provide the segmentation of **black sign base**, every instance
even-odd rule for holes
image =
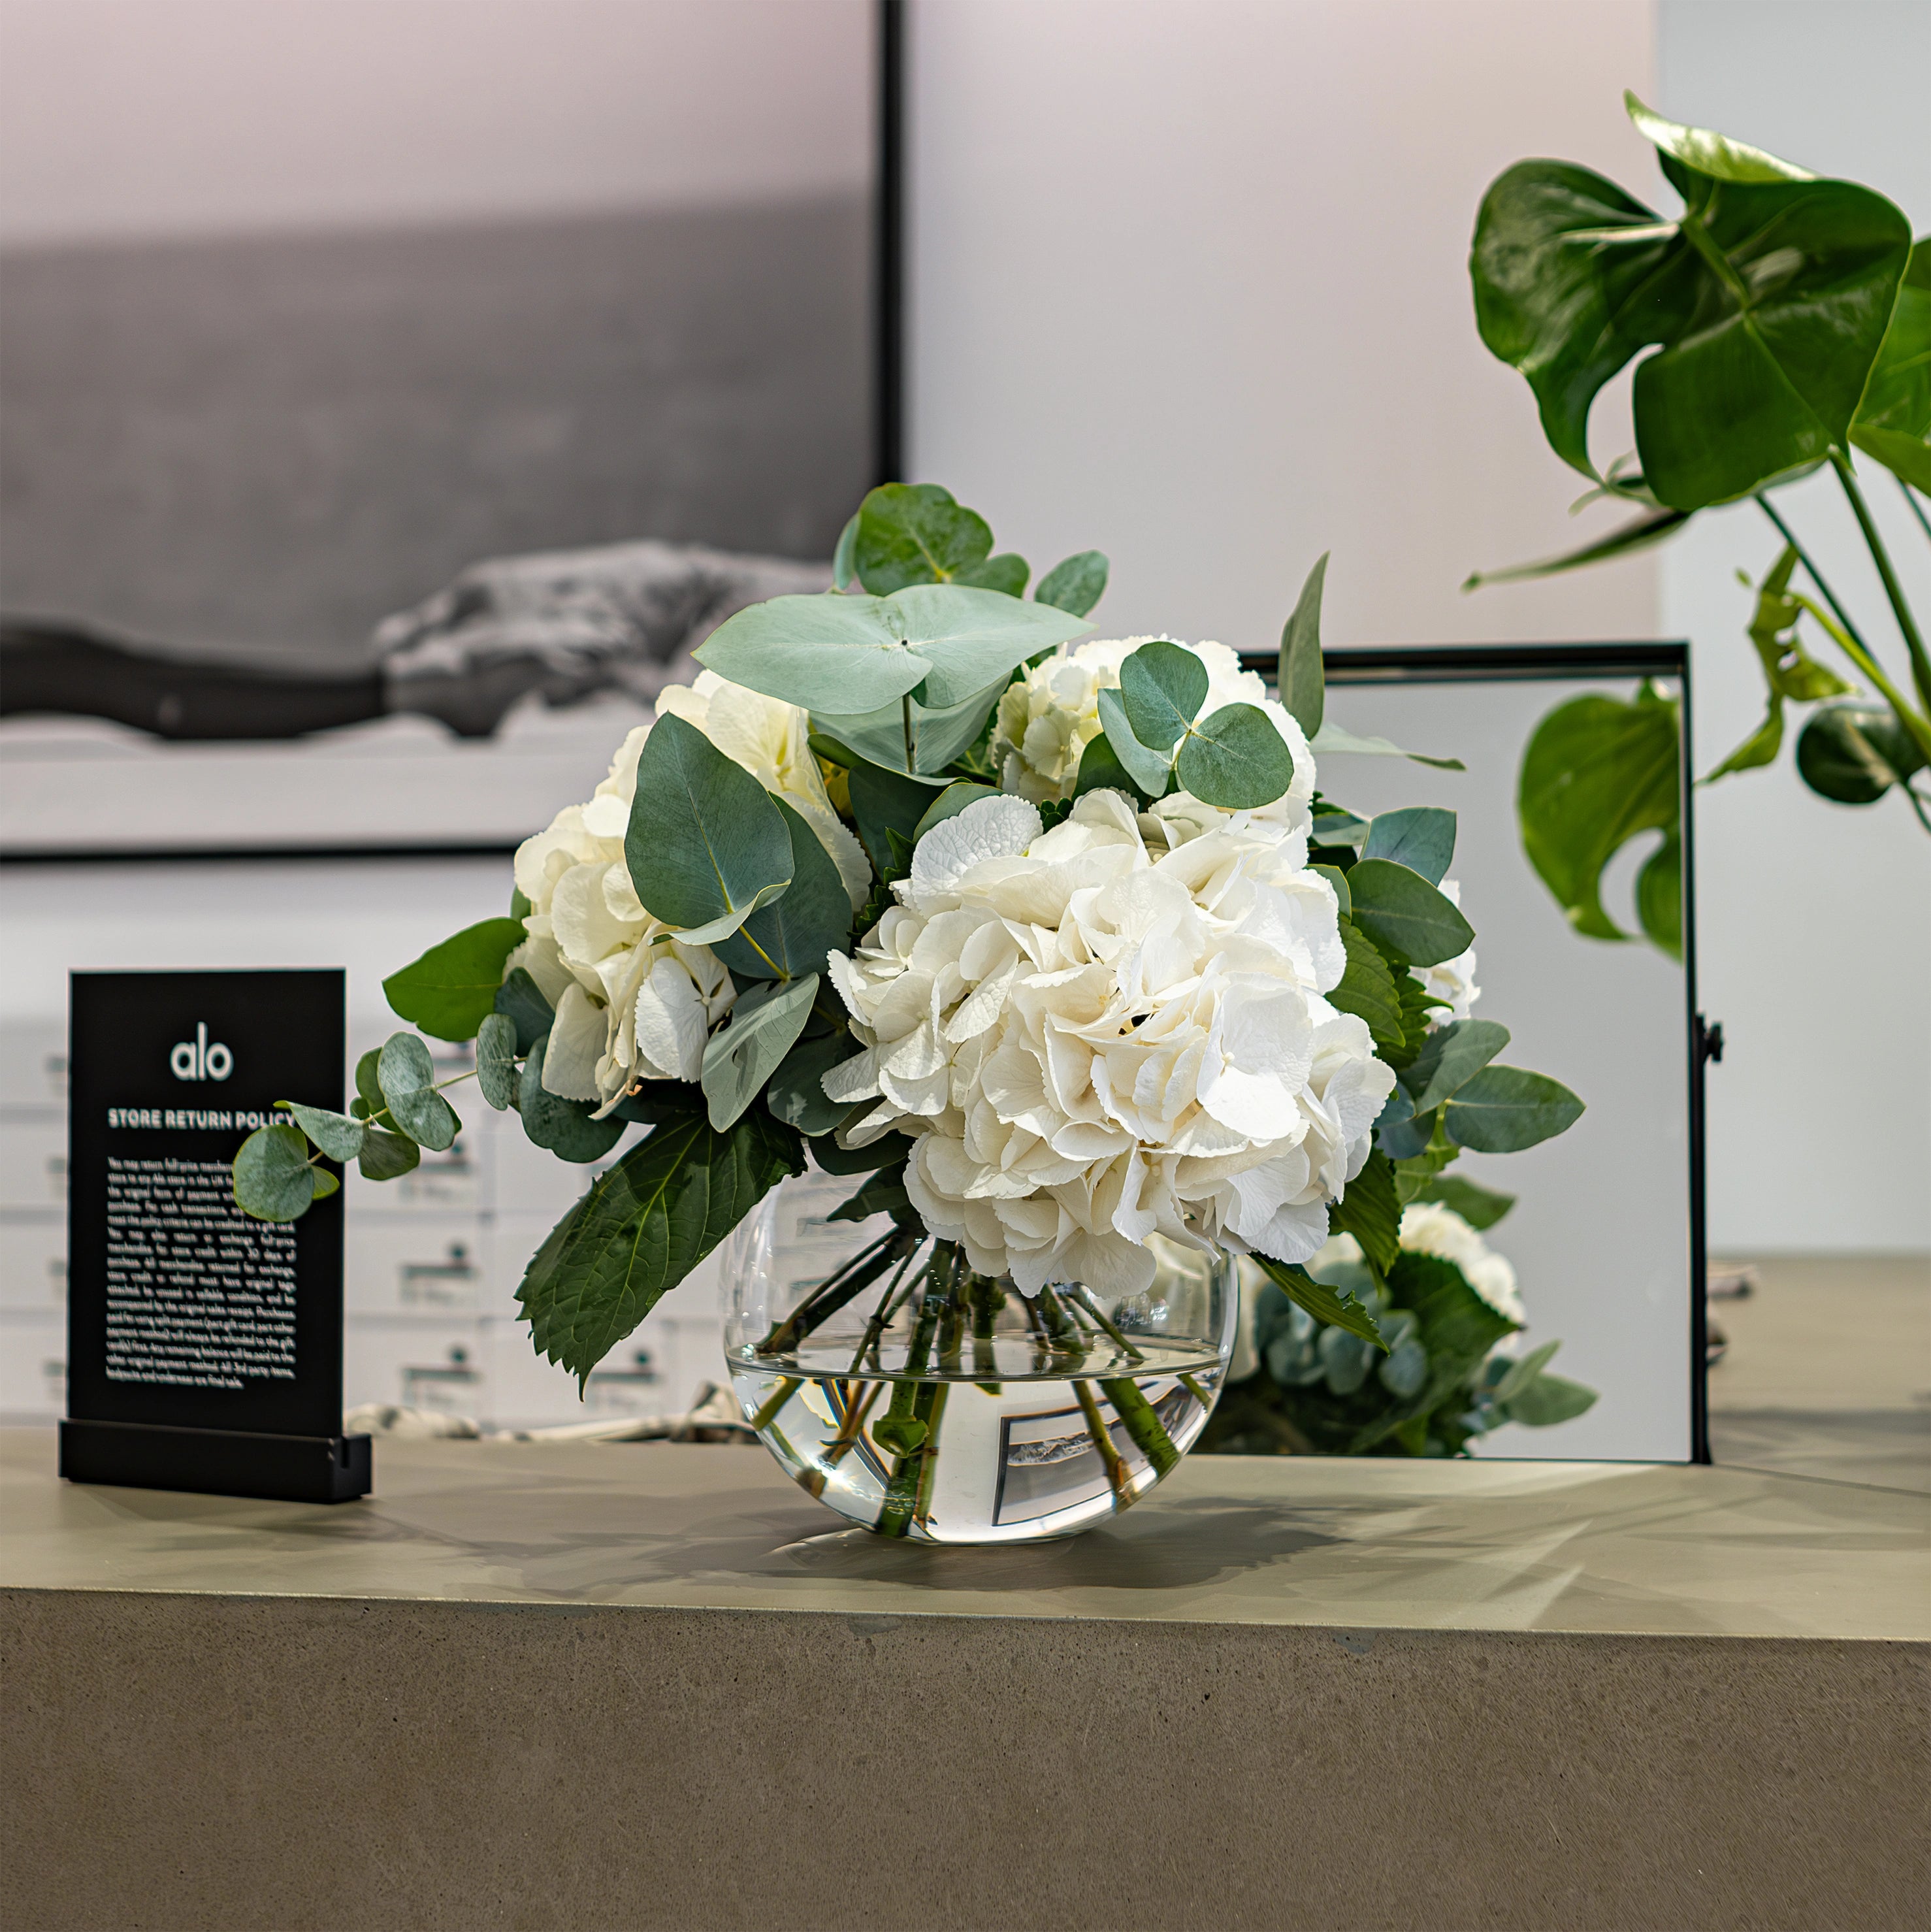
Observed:
[[[92,1484],[190,1491],[277,1500],[331,1504],[357,1499],[368,1494],[371,1484],[371,1441],[367,1434],[329,1438],[69,1419],[60,1424],[60,1474],[68,1480]]]

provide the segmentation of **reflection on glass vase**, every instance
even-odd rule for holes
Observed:
[[[882,1534],[944,1544],[1024,1542],[1070,1535],[1131,1504],[1172,1471],[1207,1423],[1231,1355],[1239,1308],[1233,1268],[1228,1258],[1150,1238],[1158,1268],[1150,1287],[1131,1297],[1108,1296],[1077,1282],[1052,1283],[1029,1298],[1010,1283],[973,1274],[962,1251],[880,1214],[857,1222],[830,1219],[859,1181],[813,1172],[781,1185],[735,1231],[723,1255],[726,1355],[739,1397],[762,1441],[795,1480],[841,1514]]]

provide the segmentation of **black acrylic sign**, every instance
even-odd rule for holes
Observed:
[[[68,1414],[61,1427],[61,1473],[72,1480],[320,1502],[344,1501],[368,1492],[369,1438],[342,1436],[343,1220],[339,1190],[290,1224],[264,1223],[244,1215],[232,1200],[230,1163],[250,1132],[277,1120],[273,1103],[290,1097],[339,1106],[344,1085],[344,983],[339,970],[73,974],[70,1052]]]

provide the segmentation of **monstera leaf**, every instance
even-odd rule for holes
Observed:
[[[1852,443],[1919,490],[1931,494],[1931,236],[1915,242],[1891,318],[1850,433]]]
[[[1602,482],[1587,450],[1588,412],[1600,389],[1633,358],[1653,347],[1636,370],[1633,405],[1642,481],[1617,486],[1657,512],[1687,512],[1746,496],[1849,448],[1851,430],[1893,316],[1912,245],[1908,224],[1896,206],[1871,189],[1822,178],[1718,134],[1666,122],[1627,95],[1630,118],[1657,147],[1663,172],[1685,204],[1675,220],[1659,214],[1593,171],[1559,161],[1525,160],[1492,185],[1477,219],[1471,262],[1478,325],[1486,345],[1530,381],[1551,448],[1582,474]]]

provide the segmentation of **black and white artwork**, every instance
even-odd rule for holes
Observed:
[[[13,853],[509,843],[586,791],[708,628],[749,601],[826,584],[836,532],[874,477],[876,0],[0,0],[0,848]]]

